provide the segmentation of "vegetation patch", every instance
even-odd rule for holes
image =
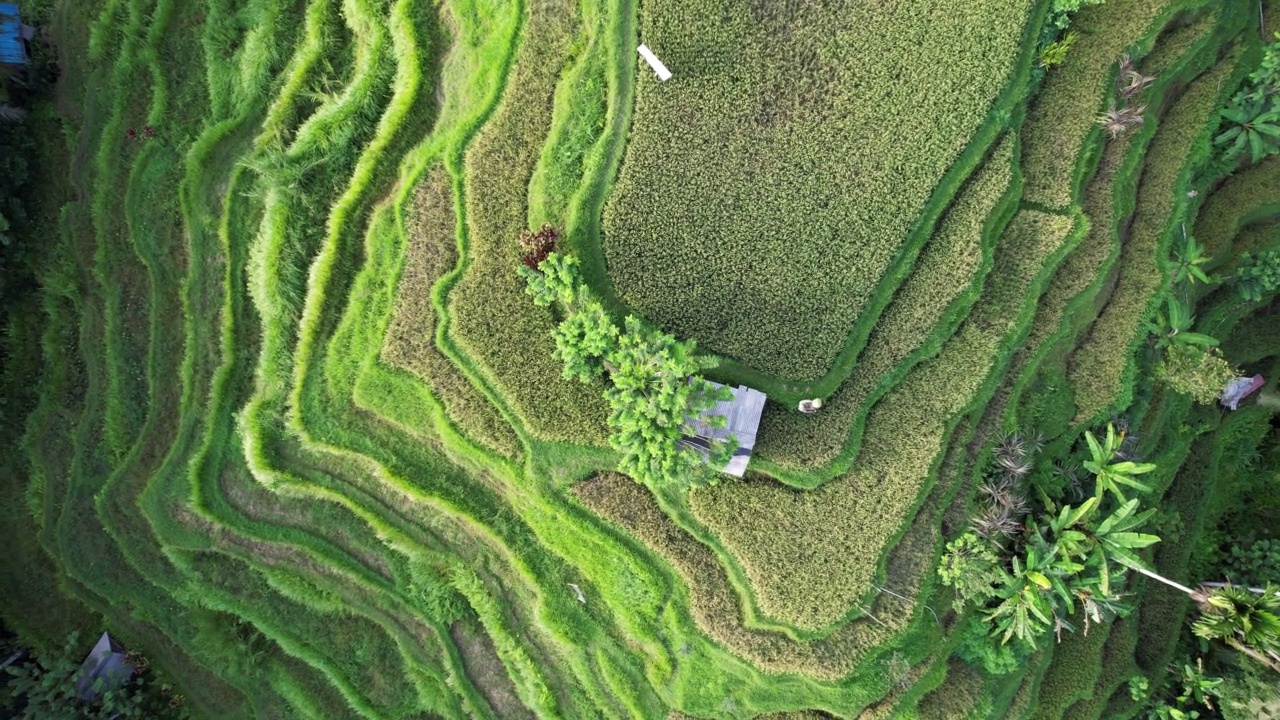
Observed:
[[[837,392],[825,401],[821,414],[805,415],[774,407],[763,417],[756,448],[760,458],[788,469],[825,468],[837,460],[850,444],[850,429],[861,425],[853,419],[868,410],[876,389],[887,390],[895,379],[941,344],[972,306],[990,268],[993,246],[1001,228],[1001,205],[1016,189],[1013,176],[1014,140],[1006,136],[980,170],[969,180],[921,253],[912,272],[874,328],[852,372]]]
[[[906,15],[875,5],[839,9],[801,5],[770,9],[741,6],[714,14],[680,2],[644,5],[640,32],[674,70],[675,80],[662,84],[641,73],[634,124],[618,183],[605,211],[603,248],[611,280],[626,305],[666,330],[770,375],[812,381],[828,373],[854,327],[874,321],[877,295],[887,301],[930,229],[915,223],[939,211],[931,194],[968,146],[1014,73],[1018,44],[1032,15],[1033,3],[943,2]]]
[[[1271,33],[1280,5],[1159,0],[887,1],[853,9],[801,3],[447,0],[25,0],[30,66],[0,68],[0,347],[0,480],[6,560],[0,566],[0,656],[54,657],[72,630],[94,639],[106,628],[161,686],[161,700],[124,717],[697,717],[1119,717],[1221,711],[1225,720],[1276,703],[1268,619],[1280,595],[1261,586],[1277,562],[1275,389],[1269,384],[1229,411],[1216,394],[1229,375],[1279,375],[1269,106],[1278,82]],[[691,415],[718,416],[702,373],[771,395],[745,481],[722,477],[688,436]],[[22,716],[72,696],[57,674],[9,684],[0,714]],[[1112,434],[1078,442],[1078,414],[1119,411]],[[644,42],[675,74],[656,81],[634,48]],[[1089,495],[1086,473],[1110,483]]]
[[[1227,264],[1234,258],[1233,242],[1242,228],[1256,217],[1268,217],[1280,212],[1277,190],[1280,186],[1280,157],[1271,157],[1230,177],[1206,199],[1196,219],[1194,229],[1196,237],[1212,260],[1211,267]]]
[[[945,444],[953,419],[973,402],[1010,341],[1025,331],[1036,296],[1056,262],[1071,246],[1072,218],[1024,210],[1014,219],[997,249],[991,284],[967,319],[934,359],[917,367],[870,412],[858,461],[849,472],[817,490],[801,492],[761,478],[696,490],[689,497],[693,511],[723,542],[744,569],[762,610],[769,616],[808,631],[823,630],[851,613],[872,588],[883,553],[931,483],[934,465]],[[751,524],[740,523],[741,517],[752,517]],[[775,542],[778,537],[792,538],[788,543]],[[808,529],[822,527],[823,533],[810,533]]]
[[[1147,154],[1134,215],[1120,259],[1116,287],[1085,342],[1074,354],[1068,378],[1075,392],[1078,424],[1100,415],[1115,405],[1125,405],[1125,377],[1132,367],[1131,352],[1141,333],[1141,321],[1151,310],[1165,284],[1166,269],[1162,256],[1167,255],[1172,235],[1185,208],[1185,198],[1190,169],[1205,153],[1209,142],[1203,125],[1221,102],[1222,88],[1235,71],[1234,62],[1223,62],[1192,83],[1166,114]]]
[[[507,82],[502,104],[478,136],[466,156],[467,189],[465,207],[467,263],[459,280],[448,293],[449,310],[455,320],[450,329],[459,344],[492,378],[532,433],[544,438],[603,444],[607,411],[598,391],[582,384],[556,380],[561,374],[553,356],[552,313],[529,302],[517,272],[519,252],[516,237],[526,228],[525,193],[552,115],[556,72],[567,54],[577,19],[571,2],[552,6],[538,6],[531,12]]]
[[[1072,21],[1071,30],[1078,37],[1063,63],[1047,74],[1044,89],[1030,108],[1024,132],[1024,171],[1026,175],[1025,200],[1052,207],[1065,207],[1076,199],[1075,187],[1081,155],[1096,131],[1095,117],[1105,109],[1115,65],[1126,50],[1152,34],[1151,26],[1164,14],[1179,3],[1175,0],[1139,0],[1126,3],[1102,3],[1082,8]]]
[[[448,176],[438,165],[420,184],[406,226],[410,244],[403,269],[397,285],[399,301],[387,332],[381,358],[387,363],[407,369],[422,377],[441,398],[452,420],[467,434],[508,457],[519,457],[520,443],[495,407],[476,391],[465,377],[436,346],[437,314],[432,300],[435,284],[453,268],[457,260],[454,198]]]

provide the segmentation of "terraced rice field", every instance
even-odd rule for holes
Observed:
[[[1140,672],[1158,681],[1172,658],[1188,604],[1139,585],[1135,614],[1031,656],[1010,674],[995,674],[958,654],[966,621],[935,572],[945,543],[966,528],[992,448],[1004,431],[1038,432],[1047,458],[1066,457],[1082,432],[1123,415],[1159,470],[1155,492],[1171,527],[1198,529],[1215,518],[1202,502],[1233,458],[1278,442],[1263,409],[1224,419],[1155,384],[1145,323],[1160,306],[1183,225],[1202,242],[1217,273],[1234,273],[1236,254],[1277,247],[1278,157],[1228,175],[1212,151],[1221,108],[1261,54],[1263,32],[1253,0],[1114,0],[1081,9],[1070,26],[1080,38],[1060,66],[1038,67],[1049,0],[888,0],[877,3],[577,0],[57,0],[46,17],[61,69],[44,183],[39,289],[7,322],[0,618],[34,647],[55,647],[71,628],[108,629],[173,680],[193,717],[458,718],[1135,718],[1125,678]],[[747,477],[701,487],[647,487],[617,473],[603,384],[564,380],[552,332],[562,313],[533,304],[520,274],[519,232],[550,222],[612,314],[634,314],[721,360],[711,379],[755,386],[770,396]],[[1224,287],[1192,298],[1229,357],[1250,372],[1280,372],[1275,300],[1244,306]],[[1094,121],[1116,99],[1115,71],[1124,54],[1153,80],[1141,125],[1113,140]],[[1188,570],[1193,529],[1162,544],[1150,560],[1172,577]],[[660,83],[632,50],[645,41],[675,75]],[[797,413],[797,400],[824,398],[819,414]]]

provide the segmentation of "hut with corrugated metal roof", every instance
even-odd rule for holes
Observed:
[[[35,29],[23,24],[18,6],[13,3],[6,3],[0,2],[0,66],[11,68],[24,68],[28,63],[27,42],[34,38]]]
[[[75,677],[75,688],[80,699],[86,702],[91,702],[100,698],[106,693],[118,689],[124,685],[134,673],[135,669],[128,661],[125,649],[108,634],[104,632],[83,662]]]
[[[719,402],[702,417],[723,416],[726,421],[723,428],[715,428],[698,418],[689,418],[688,423],[695,433],[685,440],[689,443],[706,451],[714,442],[727,440],[731,437],[737,440],[737,446],[732,457],[721,472],[736,477],[742,477],[746,470],[754,448],[758,428],[767,397],[763,392],[743,386],[731,389],[733,395],[731,399]],[[717,388],[723,387],[715,383],[709,383]]]

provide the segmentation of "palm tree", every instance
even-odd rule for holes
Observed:
[[[1225,584],[1213,583],[1216,587],[1202,587],[1198,590],[1182,585],[1140,565],[1131,565],[1132,569],[1148,577],[1187,594],[1198,606],[1202,616],[1193,624],[1194,634],[1205,639],[1217,639],[1280,674],[1280,588],[1269,584],[1264,588],[1247,588]]]
[[[1221,640],[1234,649],[1280,673],[1280,588],[1268,585],[1260,595],[1243,588],[1228,585],[1210,592],[1200,607],[1202,615],[1193,625],[1193,632],[1200,638]]]
[[[1137,463],[1129,461],[1113,462],[1124,441],[1123,435],[1118,436],[1113,423],[1108,423],[1104,444],[1100,442],[1091,432],[1086,432],[1085,437],[1091,453],[1091,459],[1083,463],[1084,468],[1095,475],[1097,482],[1095,496],[1100,503],[1105,492],[1110,491],[1121,504],[1127,503],[1120,487],[1125,486],[1145,492],[1150,491],[1150,487],[1132,477],[1156,470],[1156,465],[1149,463]]]

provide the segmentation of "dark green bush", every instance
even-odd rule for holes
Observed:
[[[1224,557],[1223,572],[1232,582],[1248,585],[1259,585],[1280,579],[1280,539],[1261,539],[1245,544],[1232,544],[1229,553]]]
[[[1028,657],[1023,645],[1016,643],[1001,644],[990,635],[989,627],[979,616],[975,615],[965,621],[959,632],[961,640],[955,652],[965,661],[994,675],[1006,675],[1021,669]]]
[[[1237,288],[1241,296],[1251,302],[1260,302],[1265,295],[1280,289],[1280,250],[1270,250],[1256,255],[1248,253],[1242,256],[1236,279]]]

